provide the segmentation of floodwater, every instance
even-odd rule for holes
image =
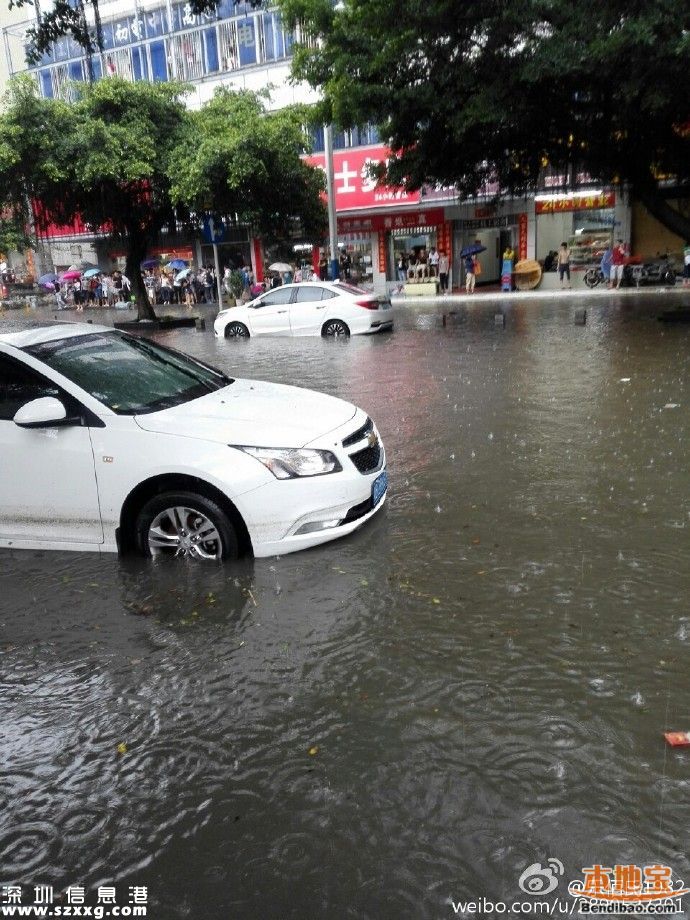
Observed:
[[[351,400],[373,415],[387,447],[391,486],[386,508],[352,537],[308,552],[228,566],[169,564],[67,553],[0,551],[0,883],[83,885],[89,902],[99,885],[116,885],[119,904],[127,904],[128,886],[148,886],[149,916],[157,920],[258,918],[443,918],[455,916],[451,900],[527,898],[516,883],[528,864],[558,858],[567,881],[582,877],[582,867],[661,863],[689,880],[690,750],[665,746],[663,730],[690,730],[688,655],[690,651],[690,466],[688,462],[690,327],[657,323],[658,299],[610,297],[591,302],[586,327],[572,323],[577,303],[566,296],[508,307],[505,329],[486,305],[458,306],[445,328],[433,308],[401,309],[393,334],[347,341],[293,340],[215,341],[210,331],[167,333],[160,340],[206,359],[229,373],[309,386]]]

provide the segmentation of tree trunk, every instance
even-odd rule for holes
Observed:
[[[125,273],[130,282],[132,294],[134,295],[137,309],[137,317],[139,321],[156,319],[156,315],[152,305],[150,304],[142,276],[140,266],[147,253],[148,241],[145,235],[142,235],[139,228],[129,229],[128,240]]]
[[[656,186],[637,189],[637,196],[653,217],[665,227],[678,236],[685,242],[690,241],[690,220],[670,205],[668,201]]]

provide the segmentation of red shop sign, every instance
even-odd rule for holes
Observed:
[[[342,233],[349,233],[373,231],[387,231],[428,226],[436,227],[444,223],[444,212],[442,207],[403,212],[395,215],[377,214],[365,217],[351,216],[338,217],[338,231]]]
[[[390,149],[385,146],[364,147],[333,151],[336,212],[383,207],[395,207],[401,204],[416,204],[420,202],[420,191],[408,192],[404,190],[383,186],[377,186],[376,180],[369,175],[369,164],[385,163],[390,155]],[[307,163],[325,170],[325,154],[317,154],[304,157]]]
[[[574,197],[564,197],[560,196],[553,199],[535,201],[535,214],[551,213],[595,209],[611,208],[615,206],[615,192],[604,192],[600,194]]]

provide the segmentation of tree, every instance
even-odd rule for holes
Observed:
[[[303,128],[309,114],[299,106],[289,107],[273,113],[267,113],[260,97],[248,91],[235,92],[219,87],[210,101],[198,111],[190,114],[191,129],[174,151],[175,170],[171,190],[172,201],[197,214],[210,211],[233,223],[249,226],[269,243],[289,240],[301,226],[301,234],[314,238],[324,236],[326,225],[326,213],[320,194],[323,189],[323,175],[300,158],[310,141]]]
[[[177,217],[170,198],[171,176],[174,170],[173,152],[189,124],[189,114],[182,100],[183,88],[175,84],[130,83],[113,77],[83,88],[81,98],[73,104],[39,98],[32,80],[24,78],[12,82],[5,101],[6,109],[0,121],[0,195],[16,216],[25,211],[29,201],[34,203],[36,223],[43,230],[49,222],[68,224],[79,218],[94,231],[103,231],[126,247],[126,273],[137,301],[139,320],[156,316],[148,301],[141,276],[140,264],[164,227],[174,228]]]
[[[534,190],[543,169],[586,171],[601,182],[626,181],[659,221],[686,239],[690,237],[690,221],[669,205],[657,180],[668,176],[687,193],[690,182],[690,105],[685,87],[690,66],[690,6],[683,0],[606,0],[586,6],[565,0],[485,0],[481,3],[458,3],[451,0],[347,0],[335,5],[329,0],[278,0],[288,26],[299,22],[313,42],[296,50],[292,72],[323,91],[322,117],[346,128],[373,121],[396,153],[387,170],[386,181],[415,189],[427,182],[457,186],[463,195],[475,195],[486,183],[498,181],[503,189],[513,192]]]
[[[132,83],[113,77],[83,88],[81,98],[73,104],[39,98],[32,80],[22,77],[11,84],[0,121],[0,206],[5,206],[15,226],[27,226],[29,202],[34,202],[36,224],[44,229],[50,223],[69,224],[78,219],[95,231],[103,232],[126,247],[126,272],[137,302],[139,320],[156,318],[144,288],[140,265],[164,229],[197,229],[205,213],[212,212],[235,224],[249,226],[271,241],[289,239],[298,219],[304,234],[321,237],[325,227],[325,210],[320,195],[323,185],[322,174],[299,159],[307,140],[301,124],[306,116],[298,107],[267,115],[259,98],[253,93],[221,90],[198,112],[189,112],[183,103],[184,88],[176,84]]]

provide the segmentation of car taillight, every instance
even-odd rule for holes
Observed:
[[[374,310],[378,309],[379,304],[378,300],[366,299],[367,300],[356,300],[355,303],[357,305],[363,307],[367,309]]]

